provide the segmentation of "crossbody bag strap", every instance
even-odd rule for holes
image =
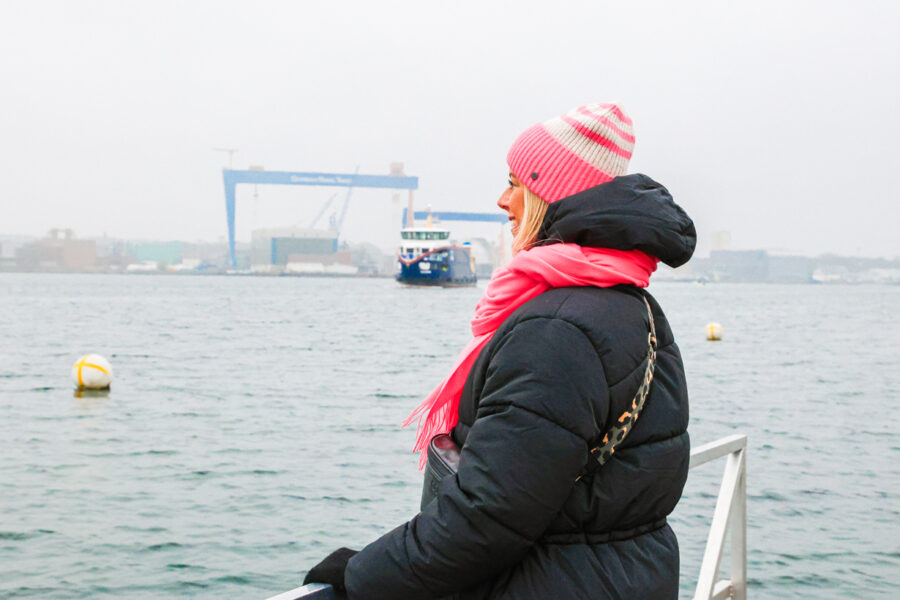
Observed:
[[[645,403],[653,377],[656,361],[657,340],[653,314],[646,296],[643,297],[649,319],[649,326],[647,364],[642,381],[632,402],[630,409],[625,411],[607,431],[602,438],[599,444],[589,451],[590,457],[585,471],[576,478],[576,482],[585,476],[591,474],[608,462],[617,448],[631,430],[640,415]]]

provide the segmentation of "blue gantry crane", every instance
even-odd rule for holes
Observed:
[[[301,172],[223,169],[223,177],[225,190],[226,214],[228,229],[229,257],[233,269],[237,267],[235,248],[235,230],[236,186],[240,184],[248,184],[292,185],[361,188],[371,188],[409,190],[409,212],[413,208],[413,192],[418,188],[418,178],[401,175],[377,175],[343,174],[312,172]],[[337,224],[342,226],[350,196],[349,191]]]

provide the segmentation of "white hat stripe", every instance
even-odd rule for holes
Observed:
[[[605,114],[598,114],[579,108],[571,111],[566,115],[576,120],[587,128],[596,133],[605,137],[612,139],[622,148],[626,148],[626,145],[632,145],[628,150],[633,149],[634,138],[633,134],[632,127],[619,120],[612,111],[607,110]]]
[[[554,119],[543,124],[548,133],[562,145],[579,157],[583,161],[611,174],[619,174],[627,167],[628,159],[607,150],[583,135],[570,125],[561,119]],[[633,145],[626,150],[630,151]]]

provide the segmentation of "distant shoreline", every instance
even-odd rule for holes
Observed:
[[[359,273],[355,274],[329,273],[284,273],[210,271],[143,271],[135,272],[113,271],[69,270],[0,270],[0,276],[8,274],[58,275],[135,276],[194,277],[239,277],[284,278],[333,279],[394,279],[394,274]],[[895,286],[900,285],[900,281],[846,281],[842,280],[830,281],[752,281],[736,280],[722,281],[658,277],[651,280],[655,284],[683,284],[706,285],[739,284],[839,286],[858,286],[862,285]],[[489,278],[481,277],[479,283],[486,282]]]

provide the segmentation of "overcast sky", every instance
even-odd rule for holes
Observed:
[[[38,1],[0,2],[0,233],[41,235],[51,227],[71,227],[81,237],[101,235],[130,238],[216,240],[226,234],[221,170],[229,158],[213,148],[236,147],[235,168],[259,165],[278,170],[387,173],[389,162],[404,161],[407,174],[420,177],[417,206],[448,210],[492,211],[505,184],[507,148],[522,129],[582,103],[619,100],[634,118],[637,142],[630,170],[644,172],[667,186],[696,222],[704,255],[712,231],[730,230],[735,247],[892,257],[900,255],[900,193],[894,180],[900,161],[900,2],[599,2],[410,2]],[[239,187],[237,213],[239,239],[258,227],[307,224],[336,188],[259,187]],[[390,245],[397,234],[401,208],[387,191],[355,190],[343,233],[347,239]]]

